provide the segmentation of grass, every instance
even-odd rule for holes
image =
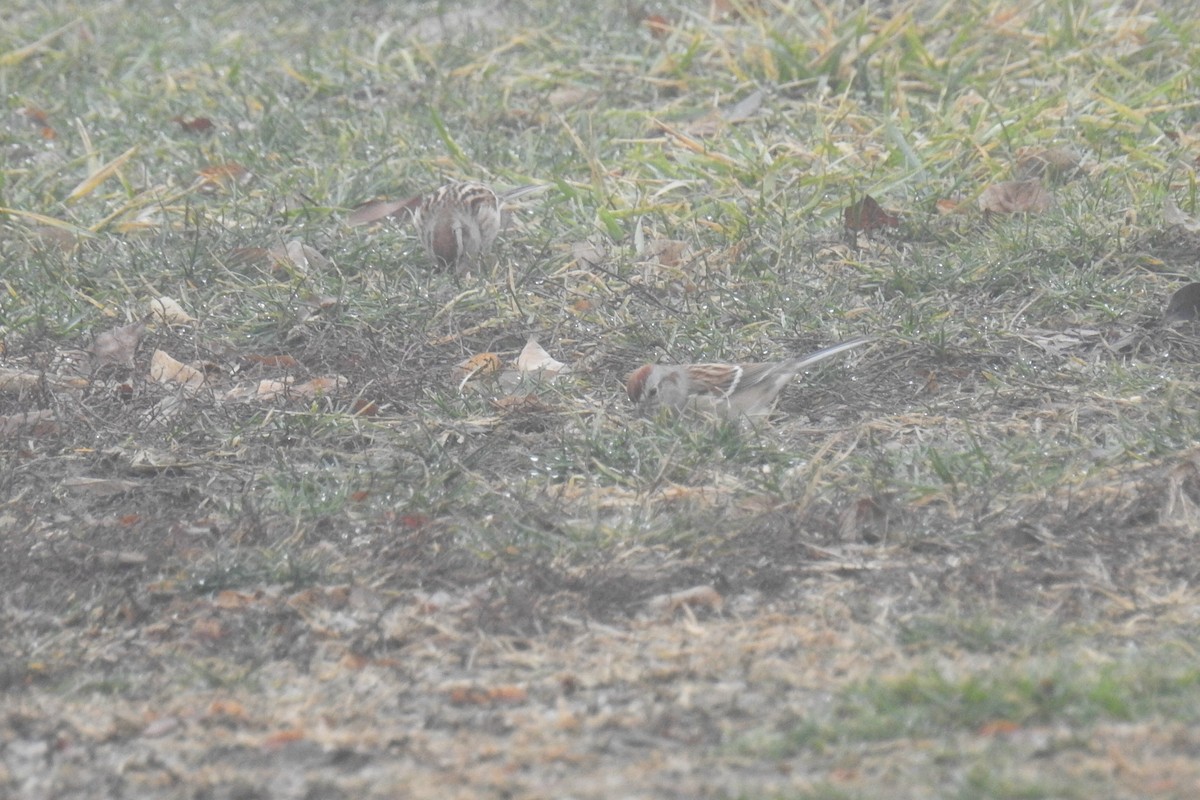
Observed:
[[[1165,198],[1195,214],[1197,24],[1158,2],[812,4],[777,1],[638,5],[604,0],[568,13],[543,2],[360,4],[348,9],[319,3],[86,5],[46,0],[16,3],[0,27],[0,679],[15,739],[0,745],[0,787],[17,796],[83,796],[96,780],[129,797],[226,793],[392,797],[396,786],[460,786],[462,796],[917,797],[1182,797],[1194,794],[1193,547],[1197,502],[1196,329],[1160,322],[1169,295],[1194,277],[1196,232],[1163,221]],[[787,389],[771,422],[755,427],[634,415],[622,376],[644,361],[771,360],[869,332],[882,340],[822,364]],[[350,208],[375,197],[405,198],[458,178],[551,187],[521,203],[484,268],[465,278],[432,269],[408,224],[345,225]],[[512,361],[531,336],[574,371],[515,407],[487,377],[460,391],[454,365],[484,352]],[[979,198],[1049,148],[1078,156],[1078,166],[1044,174],[1055,205],[1036,214],[983,214]],[[179,301],[192,323],[152,322],[129,362],[99,363],[88,351],[99,334],[144,318],[161,295]],[[900,218],[896,228],[848,233],[842,211],[868,194]],[[156,350],[208,376],[196,392],[153,377]],[[286,766],[306,746],[356,767]],[[45,740],[67,755],[25,760]]]

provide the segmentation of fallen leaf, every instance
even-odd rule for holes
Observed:
[[[134,323],[109,330],[97,336],[90,351],[100,364],[114,364],[132,367],[134,363],[134,355],[146,331],[146,322],[142,320]]]
[[[153,317],[157,320],[166,324],[187,324],[197,321],[182,309],[178,302],[168,296],[163,296],[150,301],[150,310]]]
[[[568,371],[567,365],[551,357],[540,345],[535,338],[530,337],[517,359],[516,364],[518,371],[523,374],[538,373],[548,376],[554,376]]]
[[[978,201],[979,206],[985,213],[999,214],[1041,213],[1050,209],[1054,204],[1053,196],[1038,179],[997,183],[987,187],[980,195]]]
[[[177,384],[190,393],[199,390],[205,383],[207,379],[205,373],[193,367],[176,360],[162,350],[156,350],[151,358],[150,373],[151,380],[160,383],[173,383]]]
[[[471,357],[455,365],[452,370],[452,375],[459,380],[458,391],[462,391],[466,384],[473,379],[494,375],[500,371],[502,364],[499,355],[493,352],[486,352]]]
[[[866,195],[860,200],[846,207],[843,214],[845,228],[850,231],[868,231],[888,227],[898,227],[900,223],[899,217],[886,212],[873,197]]]

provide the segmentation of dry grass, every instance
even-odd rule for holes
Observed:
[[[0,78],[8,104],[0,128],[0,712],[0,793],[20,797],[737,797],[1194,797],[1197,787],[1194,533],[1200,504],[1195,323],[1162,324],[1162,308],[1196,268],[1197,24],[1167,5],[898,3],[884,7],[787,3],[594,4],[569,16],[534,2],[77,8],[69,3],[19,3],[0,26]],[[772,422],[758,429],[634,417],[620,382],[642,360],[776,359],[867,331],[881,341],[826,363],[788,389]],[[348,210],[371,197],[405,197],[457,178],[552,186],[519,206],[494,258],[465,279],[433,270],[403,223],[347,227]],[[472,381],[462,393],[453,366],[485,352],[513,360],[531,336],[574,371],[551,385]],[[895,227],[847,232],[843,209],[869,195],[899,217]],[[136,326],[165,295],[194,319]]]

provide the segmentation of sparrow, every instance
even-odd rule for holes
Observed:
[[[861,336],[797,357],[776,362],[737,364],[711,363],[687,365],[668,365],[646,364],[626,376],[626,389],[629,397],[639,408],[647,410],[666,408],[676,413],[689,409],[696,409],[709,414],[730,419],[763,417],[770,413],[781,391],[799,371],[812,364],[839,353],[875,341],[875,336]]]
[[[350,225],[360,225],[388,216],[410,216],[425,250],[437,266],[461,272],[478,263],[492,248],[507,219],[506,205],[517,198],[546,189],[545,185],[526,185],[498,193],[484,183],[465,181],[447,184],[427,195],[421,195],[398,201],[378,201],[366,204],[355,210],[347,220]]]

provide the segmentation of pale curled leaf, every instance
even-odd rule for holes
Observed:
[[[185,311],[175,299],[165,296],[153,299],[150,303],[150,311],[155,320],[168,325],[180,325],[193,323],[197,321]]]
[[[198,390],[204,385],[207,379],[205,373],[193,367],[176,360],[162,350],[156,350],[152,356],[150,368],[150,379],[156,382],[166,384],[177,384],[190,393]]]
[[[516,365],[519,372],[523,374],[538,373],[547,376],[553,376],[568,371],[567,365],[551,357],[545,349],[540,346],[536,339],[531,337],[527,342],[517,359]]]

